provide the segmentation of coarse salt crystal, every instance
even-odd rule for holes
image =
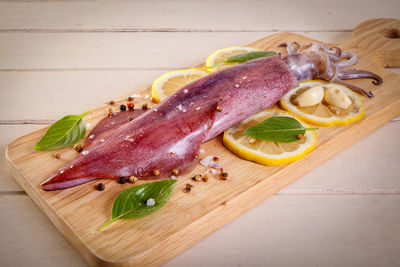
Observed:
[[[240,86],[237,84],[235,84],[235,87],[238,88]]]
[[[154,107],[153,111],[156,112],[159,110],[155,108]]]
[[[89,151],[85,150],[83,152],[82,150],[82,155],[85,155],[89,154]]]
[[[106,141],[104,140],[106,139],[101,139],[100,141],[101,143]]]
[[[93,139],[94,137],[94,135],[92,134],[91,135],[90,134],[88,138],[90,139]]]
[[[244,81],[247,77],[248,76],[243,76],[242,78]]]
[[[212,174],[216,174],[217,172],[217,170],[215,169],[210,169],[210,170]]]
[[[186,110],[182,110],[183,113],[186,113]]]
[[[144,97],[144,99],[150,98],[149,97],[149,95],[147,93]]]
[[[205,157],[201,160],[200,159],[200,164],[204,166],[208,166],[213,163],[213,156],[211,155],[209,155]]]
[[[182,111],[183,109],[183,107],[180,103],[177,107],[178,110]]]
[[[187,91],[189,90],[185,89],[183,90],[185,94],[189,92]]]
[[[215,169],[221,169],[222,167],[219,162],[215,162],[217,163],[214,163],[211,167]]]
[[[64,170],[62,170],[58,172],[61,174],[64,173]]]
[[[149,206],[154,206],[155,204],[155,200],[153,198],[149,198],[146,202],[146,205]]]
[[[173,175],[169,178],[176,180],[177,179],[175,175]]]
[[[200,110],[200,107],[196,107],[195,110]]]
[[[200,153],[204,153],[206,151],[204,149],[200,149],[199,151]]]
[[[73,168],[75,166],[71,165],[70,164],[70,168]]]

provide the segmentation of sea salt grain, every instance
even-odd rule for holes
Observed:
[[[61,174],[64,173],[64,170],[62,170],[58,172]]]
[[[155,200],[153,198],[149,198],[146,202],[146,205],[149,206],[154,206],[155,204]]]
[[[89,151],[85,150],[83,152],[82,150],[82,155],[85,155],[89,154]]]
[[[213,163],[213,156],[211,155],[209,155],[205,157],[201,160],[200,159],[200,164],[204,166],[208,166]]]
[[[200,153],[204,153],[206,151],[204,149],[200,149],[199,151]]]
[[[200,107],[196,107],[195,110],[198,110],[196,111],[200,110]]]
[[[187,91],[189,90],[185,89],[183,90],[185,94],[189,92]]]
[[[149,97],[149,95],[147,93],[144,97],[144,99],[150,98]]]
[[[170,178],[174,180],[176,180],[177,179],[175,175],[172,175]]]
[[[101,139],[100,141],[101,143],[105,142],[105,139]]]
[[[235,87],[238,88],[240,86],[237,84],[235,84]]]
[[[94,135],[92,134],[91,135],[90,134],[88,138],[90,139],[93,139],[94,137]]]

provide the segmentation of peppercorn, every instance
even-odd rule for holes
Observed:
[[[134,104],[132,103],[127,103],[127,106],[129,110],[133,110],[134,108]]]
[[[208,182],[208,178],[209,179],[207,175],[205,175],[204,177],[203,175],[203,180],[204,182]]]
[[[178,169],[174,169],[171,171],[173,175],[178,175],[179,174],[179,170]]]
[[[134,119],[132,117],[128,117],[127,119],[128,121],[132,121]]]
[[[59,153],[55,153],[54,156],[56,159],[60,159],[61,158],[61,154]]]
[[[227,172],[222,172],[220,175],[220,179],[223,180],[227,180],[228,174]]]
[[[170,156],[173,157],[175,154],[172,152],[170,152]]]
[[[222,112],[222,107],[221,106],[217,106],[216,110],[219,112]]]
[[[127,100],[129,101],[133,101],[135,99],[131,96],[129,96]]]
[[[147,110],[148,108],[148,103],[144,103],[142,106],[142,110]]]
[[[108,110],[108,114],[107,115],[109,116],[113,116],[113,111],[110,107]]]
[[[182,191],[185,193],[189,193],[190,192],[192,187],[194,186],[192,185],[187,183],[185,189]]]
[[[197,175],[193,177],[192,178],[193,181],[197,181],[197,182],[202,180],[202,175],[198,174],[200,175]]]
[[[99,183],[96,187],[97,187],[97,190],[102,191],[105,189],[105,185],[103,183]]]
[[[150,100],[152,103],[157,103],[157,100],[153,97],[151,97]]]
[[[121,184],[125,184],[126,182],[126,177],[120,177],[119,182]]]
[[[116,103],[114,102],[116,101],[113,100],[109,101],[110,106],[111,105],[114,105]]]
[[[83,150],[83,146],[79,143],[74,146],[74,147],[77,152],[81,152]]]
[[[303,136],[302,134],[298,134],[297,137],[298,140],[300,140],[304,137]]]
[[[160,171],[156,169],[156,170],[153,171],[153,174],[156,176],[160,175]]]
[[[138,179],[138,178],[134,176],[130,176],[128,180],[129,183],[134,183],[139,180]]]
[[[122,111],[126,111],[126,105],[122,104],[121,106],[120,104],[120,110]]]

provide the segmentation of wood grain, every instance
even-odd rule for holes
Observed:
[[[209,1],[159,1],[155,0],[145,1],[66,1],[10,2],[0,3],[0,29],[7,31],[27,31],[31,32],[72,31],[90,32],[95,31],[193,31],[197,32],[220,31],[263,31],[267,30],[282,31],[294,31],[298,29],[306,31],[341,31],[345,30],[350,31],[361,21],[374,18],[385,17],[392,17],[397,18],[400,11],[400,7],[397,0],[368,1],[358,0],[354,1],[340,0],[333,1],[327,0],[295,2],[289,0],[249,1],[244,2],[227,0]]]
[[[400,91],[398,87],[400,79],[396,74],[386,71],[367,59],[369,55],[358,48],[354,41],[340,46],[354,51],[361,57],[356,67],[374,71],[384,78],[384,85],[374,90],[376,97],[372,99],[365,99],[366,117],[358,123],[343,127],[321,129],[318,133],[319,140],[316,149],[302,160],[285,166],[266,167],[240,160],[224,149],[218,138],[204,144],[205,151],[218,155],[232,178],[225,182],[213,179],[207,184],[196,184],[192,193],[186,195],[180,190],[190,176],[181,179],[171,200],[160,212],[138,220],[120,222],[102,233],[93,231],[108,219],[113,198],[127,185],[122,186],[112,181],[107,181],[107,190],[103,192],[93,190],[94,182],[79,187],[53,192],[45,192],[40,189],[39,185],[48,174],[62,165],[64,161],[58,161],[51,157],[51,152],[45,153],[34,152],[31,147],[45,131],[40,130],[18,139],[8,146],[8,157],[10,161],[12,173],[25,190],[33,199],[77,250],[90,264],[124,265],[129,264],[159,264],[172,257],[282,188],[387,122],[400,113]],[[298,35],[287,33],[281,33],[259,40],[251,45],[266,49],[273,48],[281,42],[295,40],[305,42],[312,40]],[[93,123],[104,115],[105,107],[99,107],[89,119]],[[65,160],[74,157],[74,152],[70,149],[64,149]],[[368,81],[356,81],[357,86],[370,86]]]

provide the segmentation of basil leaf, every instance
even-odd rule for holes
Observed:
[[[93,111],[89,111],[79,115],[68,115],[59,120],[52,125],[46,132],[39,142],[34,145],[34,149],[41,151],[45,151],[52,150],[68,146],[76,143],[82,139],[85,136],[86,132],[85,124],[83,118],[84,116]]]
[[[112,209],[112,219],[98,229],[99,231],[103,230],[113,222],[119,219],[129,219],[143,217],[151,214],[162,208],[167,203],[171,196],[175,187],[177,180],[168,179],[164,180],[147,183],[129,188],[121,192],[114,201]],[[154,200],[154,205],[148,207],[147,202],[150,198]]]
[[[297,137],[299,134],[304,135],[306,130],[316,130],[319,128],[306,128],[299,122],[295,119],[291,117],[279,116],[275,116],[277,117],[272,117],[265,120],[264,121],[245,130],[243,134],[259,139],[277,142],[287,143],[291,142],[298,141]]]
[[[273,51],[254,51],[252,52],[244,53],[232,56],[225,60],[224,63],[241,63],[245,62],[259,58],[264,57],[269,57],[277,54]]]

